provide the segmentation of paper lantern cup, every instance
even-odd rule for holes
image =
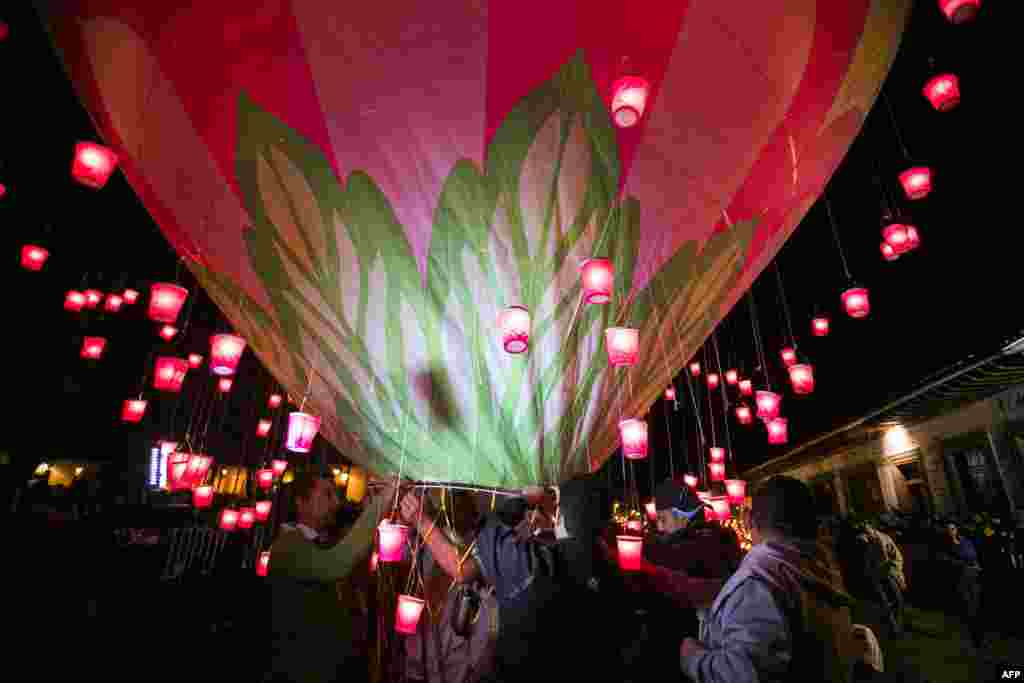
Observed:
[[[746,396],[752,396],[754,392],[753,388],[752,381],[747,379],[741,379],[738,384],[741,395]]]
[[[631,128],[640,122],[645,110],[650,87],[646,79],[635,75],[620,78],[612,86],[611,114],[615,125],[620,128]]]
[[[407,635],[416,635],[418,624],[425,604],[425,600],[402,594],[398,596],[398,601],[396,606],[395,621],[395,630],[399,633]]]
[[[709,450],[709,456],[710,462],[715,463],[724,463],[725,459],[726,452],[724,448],[720,447],[711,447]]]
[[[647,424],[644,420],[629,419],[620,422],[619,426],[623,456],[628,459],[643,459],[647,457],[648,451],[648,435]]]
[[[212,485],[201,485],[193,489],[193,494],[192,498],[193,502],[193,506],[197,509],[204,509],[209,507],[212,505],[214,494]]]
[[[960,102],[959,78],[955,75],[950,73],[944,73],[931,78],[924,86],[923,93],[935,109],[940,112],[947,112],[955,108]]]
[[[156,283],[152,286],[148,314],[149,318],[157,323],[174,324],[188,295],[188,290],[177,285],[166,283]]]
[[[719,386],[720,376],[716,373],[707,373],[706,379],[707,385],[709,389],[715,389]]]
[[[750,425],[753,421],[753,414],[749,406],[745,404],[738,404],[735,410],[736,420],[742,425]]]
[[[266,469],[261,469],[256,472],[256,478],[258,486],[265,491],[271,489],[274,483],[274,471],[268,468]]]
[[[159,330],[159,336],[165,341],[169,342],[176,336],[178,332],[177,328],[171,325],[163,325]]]
[[[860,319],[868,316],[870,309],[869,293],[866,288],[854,287],[842,292],[841,300],[845,310],[850,317],[856,319]]]
[[[281,477],[287,469],[288,464],[286,460],[282,459],[274,459],[271,463],[271,468],[277,478]]]
[[[263,577],[267,576],[269,572],[270,557],[271,555],[270,551],[263,551],[259,553],[256,564],[256,572],[258,576]]]
[[[153,384],[155,389],[163,391],[180,392],[183,383],[188,370],[188,362],[184,359],[172,357],[158,357],[155,363]]]
[[[610,301],[612,289],[614,282],[613,266],[610,260],[602,258],[596,258],[585,260],[581,267],[581,279],[584,301],[589,304],[604,304]]]
[[[778,394],[768,391],[760,390],[756,392],[755,400],[757,407],[757,417],[763,420],[771,420],[778,416],[780,409],[781,398]]]
[[[976,17],[981,5],[981,0],[939,0],[939,7],[948,20],[955,25],[966,23],[971,21]]]
[[[738,384],[739,378],[738,371],[734,369],[730,369],[725,372],[725,377],[727,384],[734,386]]]
[[[926,166],[915,166],[904,171],[899,174],[899,181],[908,200],[918,200],[924,198],[931,192],[932,186],[932,176],[930,168]]]
[[[103,298],[103,294],[101,291],[94,289],[89,289],[84,291],[85,299],[85,307],[89,309],[96,309]]]
[[[649,501],[645,504],[645,510],[647,514],[649,520],[653,522],[657,519],[657,514],[656,505],[653,500]]]
[[[246,342],[239,336],[228,334],[218,334],[211,337],[210,368],[214,374],[222,376],[230,376],[236,372],[238,364],[246,346]]]
[[[643,537],[620,535],[616,537],[618,553],[618,563],[621,570],[626,571],[639,571],[642,567],[642,559]]]
[[[674,387],[668,387],[665,392],[665,400],[676,401],[676,392]]]
[[[286,448],[291,451],[301,453],[307,453],[311,450],[314,439],[318,432],[321,422],[320,418],[309,414],[298,412],[292,412],[289,416],[288,429],[286,439]]]
[[[64,304],[64,309],[71,312],[79,312],[86,304],[86,298],[84,293],[74,290],[72,290],[66,293]]]
[[[606,346],[609,362],[612,367],[632,367],[638,359],[639,333],[638,329],[614,327],[605,330]]]
[[[630,519],[625,523],[625,527],[627,531],[633,532],[642,533],[643,529],[643,524],[642,520],[636,519]]]
[[[715,519],[721,522],[729,520],[731,517],[731,510],[729,502],[726,497],[713,497],[710,501]]]
[[[140,422],[145,413],[147,405],[147,401],[143,400],[126,400],[123,405],[122,412],[122,421],[132,423],[136,423]]]
[[[193,353],[188,355],[188,361],[190,368],[197,368],[201,366],[203,361],[203,355]]]
[[[724,480],[728,502],[732,505],[741,505],[744,503],[746,494],[746,484],[745,480],[731,479],[729,480]]]
[[[251,507],[244,507],[239,510],[238,521],[238,528],[243,529],[251,529],[255,522],[255,510]]]
[[[692,489],[696,488],[699,482],[698,478],[695,475],[687,474],[683,477],[685,485]]]
[[[813,371],[813,366],[809,364],[797,364],[789,367],[789,372],[791,383],[794,393],[801,395],[811,394],[814,390],[815,385]]]
[[[98,360],[101,358],[106,345],[106,339],[99,337],[85,337],[81,348],[80,355],[83,359],[92,360]]]
[[[35,245],[30,244],[22,246],[21,255],[21,266],[27,270],[37,272],[41,270],[49,256],[49,252],[45,248]]]
[[[507,353],[518,354],[525,352],[528,348],[531,325],[531,318],[528,310],[521,306],[508,306],[499,316],[498,325],[503,347]]]
[[[255,521],[260,522],[266,522],[269,518],[272,508],[272,501],[268,500],[263,500],[257,502],[254,506]]]
[[[768,435],[768,440],[771,445],[780,445],[788,442],[788,422],[786,418],[777,417],[767,423]]]
[[[117,294],[107,294],[104,304],[104,310],[111,313],[115,313],[119,311],[124,301],[122,296]]]
[[[282,402],[282,398],[280,394],[271,394],[268,400],[268,406],[271,408],[276,408],[280,406]]]
[[[699,362],[694,362],[689,365],[689,369],[692,377],[698,377],[701,372],[701,366]]]
[[[139,291],[132,289],[126,289],[123,293],[123,298],[125,303],[129,305],[134,304],[137,302],[139,295]]]
[[[797,359],[796,352],[793,348],[789,347],[784,347],[780,353],[783,363],[788,367],[796,363]]]
[[[237,528],[239,515],[236,510],[228,509],[223,509],[219,518],[219,527],[221,530],[230,532],[235,530]]]
[[[721,462],[712,462],[708,464],[711,481],[716,482],[724,481],[725,477],[725,464]]]
[[[92,142],[80,142],[76,144],[71,170],[73,178],[81,184],[94,189],[102,189],[117,166],[118,156],[108,148]]]
[[[823,337],[828,335],[830,330],[830,322],[828,318],[824,316],[818,316],[812,319],[812,334],[817,337]]]
[[[392,524],[386,520],[378,526],[378,549],[381,561],[388,563],[401,562],[410,528],[401,524]]]
[[[271,420],[267,419],[260,419],[258,423],[256,432],[258,437],[267,437],[270,431],[272,424]]]
[[[233,386],[233,379],[228,377],[223,377],[218,380],[218,388],[221,393],[226,393],[230,392]]]

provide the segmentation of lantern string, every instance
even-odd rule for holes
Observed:
[[[697,426],[698,445],[697,452],[697,463],[700,474],[701,482],[705,481],[703,450],[706,444],[706,440],[704,434],[692,379],[689,373],[685,373],[685,375]],[[689,467],[689,457],[687,454],[687,464]]]
[[[891,102],[883,88],[881,92],[881,95],[886,107],[895,135],[898,144],[902,151],[904,156],[907,161],[911,160],[907,147],[905,145],[896,120]]]
[[[850,272],[844,252],[842,248],[837,225],[833,215],[830,202],[824,190],[822,194],[833,234],[844,272],[847,280],[852,280],[852,276]]]
[[[781,274],[781,270],[778,264],[778,255],[773,262],[776,278],[778,283],[783,312],[792,345],[795,351],[798,348],[794,333],[787,299],[784,288],[783,281]]]
[[[309,366],[307,374],[307,386],[301,402],[299,408],[299,412],[303,412],[306,401],[310,395],[313,378],[315,370],[312,366]]]
[[[675,479],[674,460],[672,441],[672,436],[670,422],[669,409],[666,401],[664,413],[666,425],[666,431],[668,440],[669,456],[669,462],[670,478]]]
[[[729,404],[726,388],[724,383],[720,383],[721,390],[724,409],[723,412],[723,418],[725,430],[727,454],[729,460],[733,462],[734,473],[736,471],[735,460],[731,438],[731,433],[727,411]],[[712,331],[712,347],[717,360],[720,364],[720,358],[719,349],[716,332]]]
[[[707,396],[707,400],[710,428],[712,437],[711,442],[711,446],[717,446],[717,440],[715,420],[713,409],[713,391],[708,384]],[[702,350],[702,354],[706,367],[710,370],[712,367],[710,360],[707,346],[705,345]],[[719,386],[722,382],[720,372],[720,368],[717,367],[719,379]]]
[[[759,327],[756,304],[753,294],[753,288],[751,287],[747,294],[756,351],[767,387],[771,391],[771,378],[765,356]]]

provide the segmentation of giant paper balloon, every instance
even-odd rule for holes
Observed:
[[[342,3],[289,0],[164,3],[139,0],[72,0],[47,6],[47,20],[76,87],[139,196],[210,295],[287,391],[323,418],[322,433],[352,459],[374,470],[417,478],[512,486],[562,479],[598,464],[615,449],[620,416],[641,416],[782,245],[817,197],[862,124],[896,51],[911,0],[672,1],[633,3],[455,0]],[[625,72],[643,75],[652,86],[642,121],[620,130],[609,119],[610,85]],[[614,261],[615,289],[607,306],[580,306],[579,264],[594,255]],[[534,323],[528,353],[507,355],[497,337],[497,315],[513,303],[529,308]],[[610,370],[601,332],[610,325],[640,328],[641,351],[637,366]]]

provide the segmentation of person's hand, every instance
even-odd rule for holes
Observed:
[[[700,654],[706,650],[706,649],[699,641],[692,638],[684,638],[680,647],[680,658],[689,658]]]

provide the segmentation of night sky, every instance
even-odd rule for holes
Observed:
[[[816,204],[778,256],[799,352],[814,364],[817,388],[813,396],[797,398],[790,392],[778,350],[789,340],[774,270],[769,266],[754,287],[770,381],[783,395],[783,414],[790,419],[790,446],[768,447],[764,428],[730,425],[739,469],[785,453],[787,448],[859,416],[908,391],[939,370],[971,355],[989,354],[1024,328],[1014,285],[1019,262],[1014,223],[1003,218],[1005,199],[996,189],[994,166],[1013,170],[1014,160],[998,158],[1008,148],[996,116],[1006,82],[986,76],[988,71],[1007,71],[993,33],[1006,9],[988,1],[974,24],[954,27],[942,18],[933,0],[919,1],[885,89],[910,158],[933,167],[933,195],[913,203],[904,200],[895,176],[908,165],[881,98],[827,189],[853,278],[871,290],[871,315],[865,320],[849,320],[838,306],[845,279],[822,200]],[[118,419],[122,401],[138,394],[153,352],[208,353],[209,334],[230,328],[176,257],[120,172],[99,193],[77,185],[68,174],[75,141],[97,139],[90,119],[78,101],[37,18],[31,12],[5,6],[0,16],[12,29],[0,48],[4,71],[32,87],[6,91],[0,132],[0,182],[9,188],[0,205],[8,273],[4,333],[7,385],[1,448],[34,461],[73,457],[144,461],[151,440],[185,428],[197,402],[210,405],[209,449],[221,463],[260,461],[267,447],[254,437],[257,418],[271,416],[265,398],[277,386],[249,351],[244,357],[235,388],[227,400],[214,399],[216,380],[205,367],[188,380],[182,396],[155,398],[143,426],[123,426]],[[187,328],[171,345],[161,343],[145,313],[149,284],[177,279],[193,293]],[[878,178],[893,201],[921,231],[922,247],[892,263],[883,262],[879,252],[882,200]],[[723,364],[749,377],[757,365],[745,298],[717,329]],[[132,287],[143,293],[139,303],[113,315],[69,315],[61,309],[66,290],[86,286],[108,291]],[[920,91],[934,68],[958,73],[964,100],[957,109],[943,114],[933,110]],[[694,452],[695,421],[681,375],[679,412],[669,411],[677,468],[683,451]],[[656,402],[648,415],[658,475],[667,469],[664,402]],[[17,266],[22,243],[43,242],[53,254],[42,273],[28,273]],[[108,337],[107,357],[91,365],[77,356],[84,333]],[[831,336],[821,339],[810,336],[810,320],[816,308],[832,318]],[[698,394],[704,429],[710,437],[705,389]],[[721,396],[716,394],[717,435],[724,446]],[[319,439],[322,456],[333,462],[339,456]],[[637,478],[649,479],[644,465]],[[682,433],[692,437],[684,449]]]

